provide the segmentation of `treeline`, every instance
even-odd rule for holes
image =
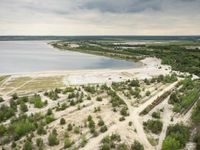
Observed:
[[[123,46],[130,47],[133,45],[125,44],[120,44],[116,45],[112,43],[108,44],[101,44],[101,42],[95,43],[97,45],[90,45],[91,42],[79,42],[80,46],[77,48],[71,48],[71,50],[76,50],[86,52],[86,53],[91,52],[97,53],[101,55],[112,56],[111,53],[114,56],[126,59],[126,57],[131,56],[128,58],[138,59],[139,57],[137,56],[155,56],[162,59],[162,63],[165,64],[172,66],[173,69],[179,71],[184,72],[188,72],[200,76],[200,53],[198,49],[187,49],[182,46],[187,46],[186,43],[176,44],[171,43],[165,44],[167,45],[160,44],[148,45],[146,44],[134,46],[134,50],[133,48],[126,48],[128,49],[120,48]],[[54,43],[53,46],[62,49],[69,49],[69,47],[64,45],[59,45],[59,43]],[[196,43],[187,43],[191,46]]]

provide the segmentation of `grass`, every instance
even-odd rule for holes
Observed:
[[[3,87],[2,92],[8,92],[12,90],[21,86],[32,79],[33,78],[27,77],[17,77],[19,78],[15,78],[7,82],[5,86]]]
[[[46,89],[56,88],[63,87],[64,85],[62,81],[63,77],[64,76],[55,76],[51,77],[41,77],[37,78],[32,81],[28,83],[24,86],[18,89],[18,91],[34,91]]]
[[[3,82],[3,81],[9,77],[11,76],[7,75],[5,76],[0,76],[0,86]]]

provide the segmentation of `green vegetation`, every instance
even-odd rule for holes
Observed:
[[[200,102],[199,100],[194,108],[192,113],[192,117],[191,117],[194,124],[200,125]]]
[[[154,112],[152,113],[152,117],[156,119],[160,119],[160,112],[158,110],[157,112]]]
[[[57,144],[59,144],[59,140],[57,138],[57,133],[55,129],[49,134],[48,138],[49,146],[59,145]]]
[[[200,94],[200,84],[199,80],[192,80],[189,78],[187,78],[178,84],[183,87],[181,89],[177,91],[172,93],[168,102],[174,106],[173,110],[176,112],[180,112],[181,113],[188,109],[189,108],[195,103],[198,98]]]
[[[4,100],[1,96],[0,99],[0,103],[4,101]]]
[[[60,119],[60,124],[63,125],[66,123],[65,119],[63,118]]]
[[[16,109],[16,105],[11,105],[11,104],[10,102],[10,106],[5,105],[1,105],[0,108],[0,122],[4,121],[14,116],[15,116]]]
[[[121,139],[120,135],[116,134],[112,134],[111,136],[107,136],[102,139],[101,141],[100,150],[105,150],[116,149],[120,149],[121,150],[120,147],[122,146],[120,145]],[[125,149],[122,148],[122,150],[125,150]]]
[[[75,48],[71,48],[69,45],[62,41],[60,42],[56,42],[52,44],[55,47],[62,49],[80,51],[82,52],[95,54],[100,55],[105,55],[111,57],[115,57],[123,59],[126,59],[137,60],[144,57],[145,56],[155,56],[162,59],[162,63],[165,64],[172,66],[172,69],[177,70],[183,72],[187,72],[192,73],[198,75],[200,75],[200,67],[199,69],[200,63],[200,54],[198,49],[186,48],[186,46],[193,46],[200,45],[198,41],[181,41],[173,42],[159,43],[149,44],[137,45],[121,44],[117,44],[117,45],[110,42],[109,43],[105,42],[97,41],[91,40],[93,41],[87,41],[83,42],[77,41],[73,41],[78,43],[79,47]],[[128,47],[126,48],[122,48],[123,46]]]
[[[195,144],[196,142],[196,150],[199,150],[200,148],[200,132],[198,131],[195,136],[194,139]]]
[[[135,140],[133,144],[131,146],[131,150],[144,150],[144,146],[142,144]]]
[[[40,95],[35,94],[35,95],[31,97],[29,101],[30,101],[31,104],[34,104],[34,107],[37,108],[41,108],[45,106],[45,104],[42,100],[40,96]]]
[[[95,94],[96,92],[96,90],[94,86],[87,85],[89,86],[85,86],[83,87],[85,91],[91,93],[91,94]]]
[[[168,91],[164,93],[159,97],[155,100],[154,99],[153,103],[148,106],[141,112],[140,111],[140,115],[145,115],[149,113],[152,109],[160,103],[166,98],[168,97],[166,96],[169,96],[171,92],[172,91]]]
[[[58,89],[54,90],[48,92],[46,92],[43,94],[53,100],[57,100],[59,98],[58,93],[62,92]]]
[[[143,123],[145,129],[152,132],[153,133],[158,134],[162,131],[163,123],[161,121],[157,120],[148,120],[148,121]]]
[[[125,102],[118,96],[116,92],[115,92],[110,89],[109,91],[108,89],[108,95],[111,96],[111,102],[113,107],[118,107],[122,105],[125,105]]]
[[[177,125],[170,126],[168,127],[166,137],[164,141],[163,140],[162,150],[177,150],[185,147],[186,143],[189,139],[189,128],[181,124],[175,124]]]

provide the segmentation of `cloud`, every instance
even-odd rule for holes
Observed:
[[[83,4],[81,8],[88,9],[96,9],[102,12],[120,13],[132,13],[145,11],[145,10],[149,9],[156,10],[154,11],[160,10],[160,0],[117,0],[119,1],[113,0],[99,0],[93,1],[92,0]]]
[[[46,1],[42,0],[0,0],[0,35],[15,34],[23,34],[30,35],[28,34],[67,35],[81,35],[90,34],[94,35],[101,34],[113,34],[117,35],[122,34],[136,35],[145,34],[151,35],[162,34],[200,34],[200,0],[58,0],[60,1],[50,0]]]

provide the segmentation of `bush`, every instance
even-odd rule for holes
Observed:
[[[192,117],[191,117],[194,124],[200,124],[200,101],[198,101],[196,106],[194,108],[192,112]]]
[[[127,107],[123,107],[120,112],[120,114],[124,116],[128,116],[129,115],[127,111],[129,109]]]
[[[85,136],[82,136],[81,139],[81,147],[83,147],[87,144],[87,140]]]
[[[185,147],[186,144],[189,139],[189,128],[181,124],[175,124],[177,125],[170,126],[168,127],[166,137],[164,141],[163,142],[162,149],[165,150],[171,150],[172,147],[175,150],[180,149],[184,147]]]
[[[196,150],[199,150],[200,148],[200,132],[198,131],[195,136],[194,139],[195,144],[196,142]]]
[[[101,118],[98,123],[98,126],[103,126],[104,124],[104,122]]]
[[[48,138],[49,146],[52,146],[60,144],[59,143],[58,139],[57,138],[57,134],[54,132],[53,132],[49,134]]]
[[[167,136],[163,142],[162,149],[163,150],[178,150],[180,146],[180,145],[179,141],[178,141],[174,138],[170,136]]]
[[[130,82],[130,86],[135,87],[139,87],[140,85],[138,80],[133,80]]]
[[[28,109],[27,105],[23,102],[21,102],[20,105],[20,110],[23,112],[27,112],[28,110]]]
[[[1,96],[0,98],[0,102],[3,102],[4,100]]]
[[[144,146],[142,144],[135,140],[133,144],[131,146],[131,150],[144,150]]]
[[[18,99],[18,97],[17,93],[14,93],[12,96],[13,101],[14,100]]]
[[[44,125],[43,127],[40,123],[37,129],[37,134],[42,135],[42,134],[46,134],[46,130],[44,129]]]
[[[65,138],[64,143],[64,148],[70,148],[71,147],[73,143],[70,139],[71,138]]]
[[[28,140],[27,139],[23,147],[23,150],[32,150],[32,142]]]
[[[72,123],[68,124],[67,130],[70,131],[74,128],[73,127],[71,124]]]
[[[98,101],[102,101],[102,98],[101,97],[97,97],[96,100]]]
[[[147,96],[150,96],[151,92],[150,94],[150,91],[148,91],[144,94]]]
[[[35,94],[35,95],[30,98],[30,103],[34,104],[34,107],[37,108],[41,108],[45,105],[44,104],[41,99],[40,95]]]
[[[160,119],[160,112],[159,111],[157,112],[153,112],[152,115],[153,118]]]
[[[119,121],[124,121],[125,119],[125,117],[121,117],[120,116]]]
[[[148,120],[148,121],[143,123],[145,128],[151,131],[152,133],[159,134],[162,130],[163,123],[161,121],[157,120]]]
[[[65,119],[63,118],[60,119],[60,124],[63,125],[66,123]]]
[[[105,125],[100,128],[100,132],[102,132],[102,133],[107,131],[107,126]]]
[[[79,127],[75,127],[74,129],[74,133],[79,134],[80,132],[80,128]]]
[[[39,150],[42,150],[44,145],[43,140],[42,138],[37,138],[36,140],[36,144]]]

